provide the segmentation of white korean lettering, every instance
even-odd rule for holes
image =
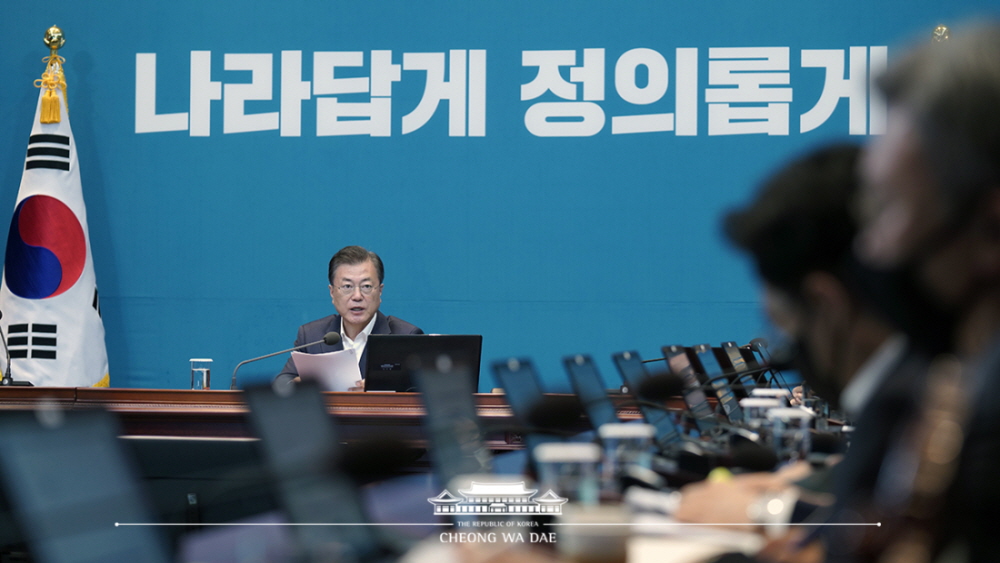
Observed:
[[[190,58],[190,115],[189,136],[209,136],[211,127],[211,101],[222,99],[222,82],[211,80],[211,51],[191,51]]]
[[[709,135],[755,134],[788,135],[789,107],[792,97],[792,89],[773,86],[790,84],[788,47],[752,47],[748,48],[710,48],[708,82],[711,86],[730,86],[706,89],[705,98],[709,105]]]
[[[849,131],[850,135],[864,135],[867,129],[867,49],[863,47],[851,47],[849,53],[849,67],[845,75],[845,50],[801,50],[801,67],[806,68],[825,68],[825,73],[823,90],[816,104],[809,110],[800,116],[800,132],[804,133],[816,129],[827,121],[833,113],[842,98],[848,100]]]
[[[604,101],[604,49],[583,49],[583,65],[576,66],[576,51],[523,51],[522,56],[522,66],[534,66],[539,69],[534,79],[521,87],[521,101],[536,99],[549,92],[560,98],[571,102],[538,102],[529,107],[525,114],[525,125],[529,132],[537,136],[593,136],[602,130],[605,123],[604,111],[595,101]],[[564,66],[569,66],[569,82],[563,78],[560,69]],[[578,99],[577,83],[582,85],[582,101],[574,101]]]
[[[423,95],[416,108],[402,118],[402,134],[408,134],[423,127],[435,113],[440,102],[446,99],[449,103],[449,136],[466,136],[466,103],[467,99],[466,60],[466,50],[451,50],[449,54],[448,79],[445,81],[445,53],[403,53],[403,70],[421,70],[426,72],[426,80]]]
[[[301,102],[310,99],[310,82],[301,80],[302,62],[302,51],[281,51],[281,72],[280,135],[284,137],[297,137],[301,135]]]
[[[669,85],[668,64],[661,54],[651,49],[639,48],[627,51],[619,57],[615,67],[615,88],[620,97],[631,104],[646,105],[659,101],[667,91]],[[612,134],[659,132],[674,130],[674,113],[655,113],[653,114],[616,116],[612,118]],[[640,66],[645,67],[647,77],[646,84],[643,88],[637,85],[637,71]]]
[[[184,112],[164,114],[156,114],[156,96],[157,92],[156,69],[156,53],[136,53],[135,113],[135,133],[178,131],[188,130],[188,113]]]
[[[251,79],[250,83],[226,83],[223,88],[224,98],[224,119],[223,134],[273,130],[279,129],[279,112],[273,112],[250,114],[245,113],[245,102],[249,100],[271,100],[273,85],[273,55],[269,53],[257,54],[228,54],[224,55],[224,69],[228,71],[251,71]]]

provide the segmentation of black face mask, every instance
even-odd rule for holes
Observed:
[[[954,345],[954,335],[957,325],[957,313],[946,307],[931,295],[919,282],[919,260],[911,260],[906,263],[886,271],[868,273],[866,293],[871,308],[885,320],[907,335],[912,347],[926,353],[932,357],[938,354],[953,351]]]
[[[851,282],[856,293],[871,310],[909,337],[911,347],[932,357],[942,353],[954,352],[957,326],[962,305],[950,306],[940,300],[921,281],[920,271],[926,260],[967,232],[970,227],[970,217],[974,217],[976,207],[981,201],[973,197],[960,202],[952,202],[949,217],[936,231],[925,236],[915,252],[898,265],[889,269],[877,270],[860,264],[852,256],[849,271]],[[965,296],[968,301],[974,300],[972,295]]]
[[[890,269],[877,270],[860,263],[852,256],[848,257],[843,269],[845,283],[864,308],[871,311],[898,330],[906,334],[912,347],[931,356],[952,351],[958,315],[956,311],[944,305],[929,292],[919,281],[919,271],[922,264],[922,258],[951,237],[942,237],[923,252]]]

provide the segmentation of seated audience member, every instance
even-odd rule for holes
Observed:
[[[916,401],[912,377],[923,373],[922,362],[909,359],[905,337],[894,330],[873,305],[869,287],[877,282],[877,275],[857,263],[851,250],[857,231],[851,208],[858,189],[857,166],[861,150],[855,146],[834,146],[816,151],[787,165],[771,178],[748,206],[727,216],[725,223],[726,233],[735,245],[749,253],[763,282],[763,299],[767,313],[776,326],[796,342],[797,361],[804,378],[820,397],[844,409],[857,424],[850,452],[833,471],[830,491],[837,500],[822,518],[836,520],[840,508],[870,494],[883,461],[884,448],[897,425]],[[687,486],[677,517],[694,522],[761,523],[788,522],[795,508],[808,514],[815,506],[793,502],[797,497],[792,481],[805,476],[801,469],[788,469],[770,474],[751,474]],[[760,509],[775,499],[785,508],[778,514]]]
[[[869,264],[884,269],[892,283],[885,293],[895,296],[892,309],[914,344],[955,354],[930,370],[923,416],[894,445],[899,463],[880,477],[881,494],[875,501],[887,538],[864,554],[871,560],[905,554],[906,561],[997,561],[998,547],[992,524],[1000,520],[1000,481],[995,476],[1000,463],[1000,225],[1000,22],[951,31],[949,40],[926,44],[897,60],[878,82],[888,104],[887,133],[874,139],[863,165],[862,231],[858,243],[859,254]],[[957,382],[959,393],[941,393]],[[927,438],[948,436],[944,441]]]
[[[327,332],[338,332],[341,336],[341,341],[333,346],[321,343],[305,348],[306,353],[324,353],[348,349],[353,349],[359,358],[359,367],[363,377],[367,367],[366,345],[369,334],[424,334],[421,329],[399,318],[385,315],[379,310],[383,288],[384,270],[382,261],[377,254],[359,246],[347,246],[338,251],[331,259],[328,266],[329,292],[337,313],[300,326],[294,345],[298,346],[323,339]],[[277,377],[297,378],[299,374],[291,357]],[[358,381],[357,388],[363,388],[363,381]]]

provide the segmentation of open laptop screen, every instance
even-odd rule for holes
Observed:
[[[354,525],[366,521],[358,490],[335,466],[342,453],[335,423],[328,413],[322,394],[316,382],[303,382],[295,385],[262,385],[249,387],[243,392],[250,411],[248,417],[251,426],[260,439],[259,445],[265,464],[275,478],[277,492],[291,522],[300,525],[293,528],[302,548],[315,560],[324,560],[332,558],[365,557],[378,552],[380,543],[370,527]],[[341,524],[323,526],[316,523]]]
[[[701,382],[690,362],[684,347],[677,345],[663,346],[661,350],[668,364],[671,373],[680,377],[684,383],[683,398],[700,432],[704,433],[708,432],[717,426],[717,422],[714,410],[709,403]]]
[[[711,386],[715,389],[718,400],[727,419],[732,423],[743,423],[743,414],[736,397],[729,384],[728,375],[724,373],[722,368],[718,362],[710,345],[702,344],[691,347],[692,356],[692,364],[698,362],[704,373],[708,378]]]
[[[736,379],[742,386],[745,395],[749,396],[757,386],[757,372],[752,372],[750,366],[745,360],[738,346],[735,342],[730,341],[722,343],[721,348],[728,358],[736,375]]]
[[[473,389],[478,389],[482,341],[482,335],[373,335],[369,336],[366,346],[367,363],[365,378],[365,391],[384,391],[413,392],[417,390],[411,371],[407,365],[408,359],[414,356],[425,357],[449,356],[454,362],[469,366],[466,372]]]
[[[538,375],[530,359],[512,359],[495,361],[491,365],[493,374],[499,385],[503,388],[507,402],[516,420],[522,427],[528,429],[525,439],[529,450],[533,457],[535,447],[543,443],[563,440],[558,437],[545,433],[549,428],[535,428],[533,418],[537,418],[539,406],[545,401],[545,396],[540,384]]]
[[[656,430],[655,441],[658,447],[665,450],[669,445],[683,442],[683,435],[668,411],[662,407],[652,405],[643,401],[638,395],[639,388],[649,375],[638,353],[634,351],[614,353],[613,360],[625,382],[639,402],[639,410],[646,422],[654,426]]]
[[[604,424],[620,422],[614,405],[608,395],[600,375],[591,357],[586,355],[577,355],[564,358],[563,362],[574,390],[590,421],[595,430]]]
[[[155,527],[138,525],[119,526],[115,524],[155,524],[133,467],[118,441],[120,430],[113,414],[96,410],[72,412],[9,412],[0,414],[0,466],[7,499],[14,507],[33,554],[37,560],[54,563],[114,561],[133,561],[166,562],[170,560],[165,542]]]
[[[459,475],[492,473],[492,453],[486,446],[476,408],[470,377],[465,372],[471,367],[454,363],[449,356],[442,356],[429,361],[422,361],[413,374],[426,411],[423,421],[430,443],[429,453],[441,483],[446,485]]]

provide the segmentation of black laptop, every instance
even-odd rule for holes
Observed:
[[[493,456],[485,442],[476,407],[471,380],[467,373],[471,366],[456,364],[448,355],[436,357],[424,357],[415,368],[414,375],[426,412],[423,422],[430,444],[429,452],[435,471],[442,485],[447,486],[459,475],[493,473]]]
[[[343,560],[361,561],[378,558],[381,554],[380,539],[374,529],[363,525],[367,521],[359,490],[337,467],[342,455],[340,439],[334,420],[327,412],[324,398],[316,382],[304,381],[296,385],[283,384],[250,386],[245,389],[244,397],[249,408],[248,421],[260,440],[258,444],[266,467],[274,478],[276,491],[291,523],[304,559],[310,561]]]
[[[708,401],[701,380],[691,364],[684,347],[677,345],[668,345],[662,347],[661,351],[666,359],[671,373],[682,378],[684,385],[683,398],[701,433],[711,432],[717,425],[715,413]]]
[[[595,430],[605,424],[617,423],[621,422],[618,417],[616,408],[608,393],[595,364],[589,355],[576,355],[563,358],[563,363],[577,397]]]
[[[122,561],[169,562],[172,558],[134,468],[118,438],[121,431],[114,414],[99,410],[66,412],[45,410],[37,412],[0,412],[0,469],[6,497],[15,510],[20,529],[24,532],[34,560],[55,563]]]
[[[657,428],[654,440],[659,448],[664,451],[668,451],[672,446],[683,441],[683,435],[681,429],[677,426],[668,410],[662,407],[645,401],[639,400],[638,406],[641,414],[645,421]],[[638,399],[638,391],[644,381],[650,377],[638,352],[634,351],[614,353],[612,358],[625,383],[632,391],[633,395]]]
[[[717,398],[722,408],[723,413],[730,423],[739,424],[743,423],[743,414],[736,397],[730,385],[730,374],[726,374],[719,363],[710,345],[706,344],[699,344],[687,349],[690,362],[697,372],[705,376],[709,385],[715,389]]]
[[[478,390],[482,343],[482,335],[373,335],[369,336],[366,346],[367,363],[365,377],[365,391],[378,391],[414,392],[418,389],[412,372],[406,364],[411,357],[434,357],[445,355],[453,359],[455,363],[470,367],[464,372],[469,376],[472,390]]]
[[[495,380],[504,389],[505,397],[517,423],[527,432],[524,438],[530,453],[533,457],[536,446],[545,443],[563,441],[562,437],[547,432],[553,429],[535,427],[540,409],[544,409],[546,398],[540,382],[540,378],[531,360],[526,358],[509,358],[511,359],[494,361],[491,366]]]

